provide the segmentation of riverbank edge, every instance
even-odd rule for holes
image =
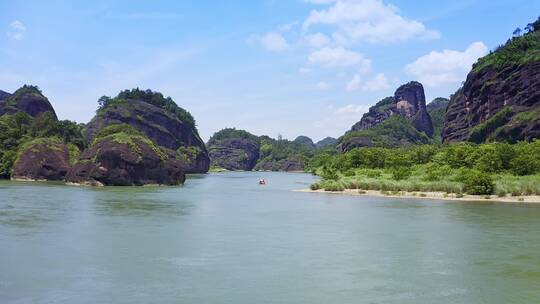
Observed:
[[[400,191],[399,194],[393,194],[389,192],[386,194],[381,193],[381,191],[369,190],[346,189],[343,191],[332,191],[304,189],[292,190],[298,192],[320,194],[340,195],[359,196],[393,198],[404,199],[417,199],[440,200],[466,202],[488,202],[522,204],[536,204],[540,203],[540,196],[524,196],[512,197],[508,196],[504,197],[493,196],[471,195],[464,194],[463,197],[456,197],[456,194],[448,194],[444,192],[410,192]]]

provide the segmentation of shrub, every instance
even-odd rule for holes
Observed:
[[[314,191],[319,190],[321,189],[321,185],[319,183],[315,183],[310,185],[310,189]]]
[[[493,193],[494,189],[494,185],[492,177],[488,174],[474,170],[470,170],[464,178],[464,183],[465,191],[470,194],[477,195],[489,195]]]
[[[411,175],[412,174],[412,170],[410,168],[406,167],[398,167],[400,168],[396,168],[392,169],[392,178],[397,181],[402,180],[408,179]]]

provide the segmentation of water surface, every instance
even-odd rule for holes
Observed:
[[[262,173],[222,173],[190,178],[184,187],[120,188],[89,188],[47,184],[0,182],[0,303],[491,303],[540,303],[540,206],[390,199],[290,192],[308,186],[315,178],[304,174]],[[270,185],[258,186],[259,178],[266,178]]]

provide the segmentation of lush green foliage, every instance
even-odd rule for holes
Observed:
[[[217,132],[210,138],[209,143],[210,144],[217,141],[225,139],[230,139],[234,138],[239,139],[246,139],[251,140],[255,142],[259,142],[259,141],[258,137],[244,130],[241,130],[233,128],[226,128]]]
[[[342,144],[353,138],[358,137],[365,137],[370,139],[376,146],[391,147],[407,144],[427,144],[430,140],[423,132],[419,132],[406,118],[398,115],[389,118],[380,124],[365,130],[350,132],[346,133],[340,140]]]
[[[13,115],[4,115],[0,117],[0,147],[0,178],[9,178],[11,174],[11,170],[18,153],[25,144],[37,138],[56,138],[60,141],[67,144],[72,144],[81,150],[86,146],[81,132],[82,126],[70,121],[58,121],[52,113],[45,113],[35,118],[33,118],[23,112],[19,112]]]
[[[162,93],[151,91],[153,90],[141,90],[138,88],[134,89],[121,91],[114,99],[103,95],[98,101],[99,106],[98,113],[109,106],[120,102],[125,102],[131,100],[140,100],[165,110],[175,115],[178,119],[194,128],[196,125],[194,118],[188,111],[180,107],[173,101],[171,97],[164,97]]]
[[[526,64],[531,62],[540,61],[540,29],[537,24],[540,24],[540,18],[533,24],[537,25],[531,27],[532,31],[522,36],[516,36],[508,40],[505,45],[498,47],[495,51],[484,57],[479,59],[477,63],[473,67],[473,72],[479,72],[485,68],[490,67],[495,68],[499,68],[513,64],[518,65]]]
[[[505,143],[494,143],[478,145],[469,143],[465,143],[450,145],[423,145],[395,148],[385,148],[379,147],[354,149],[344,154],[330,155],[321,154],[314,157],[307,168],[312,172],[323,177],[323,181],[313,187],[323,189],[326,182],[344,182],[344,189],[348,188],[347,183],[357,183],[356,188],[367,190],[402,191],[438,191],[487,195],[499,190],[509,193],[540,193],[540,185],[532,186],[530,182],[522,182],[530,177],[519,177],[525,175],[532,176],[533,180],[540,180],[540,141],[535,141],[530,143],[522,142],[513,145]],[[511,184],[502,182],[512,180]]]
[[[449,103],[449,100],[445,98],[435,98],[428,106],[428,112],[431,118],[434,131],[432,139],[433,143],[442,143],[441,135],[444,123],[444,118],[446,114],[447,107]]]
[[[8,105],[16,105],[16,104],[21,97],[21,96],[29,94],[37,96],[43,96],[41,90],[36,86],[31,85],[27,85],[25,84],[20,88],[13,93],[6,101]]]
[[[498,112],[489,119],[473,128],[469,136],[469,141],[477,143],[481,143],[486,141],[489,137],[495,133],[497,129],[507,123],[513,113],[511,107],[505,107]]]
[[[97,135],[96,135],[92,144],[93,145],[105,140],[112,141],[116,143],[128,145],[132,151],[138,155],[138,160],[142,162],[143,158],[142,151],[140,147],[141,144],[145,144],[151,149],[164,161],[167,157],[166,153],[152,141],[142,133],[133,127],[127,124],[112,124],[102,129]]]

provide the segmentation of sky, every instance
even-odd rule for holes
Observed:
[[[540,14],[540,1],[508,0],[459,0],[447,1],[417,0],[252,0],[224,1],[217,0],[91,1],[30,0],[20,1],[0,0],[0,89],[11,93],[24,84],[37,85],[50,100],[60,118],[86,123],[94,116],[99,96],[116,96],[119,91],[136,87],[159,91],[193,114],[202,137],[206,140],[214,133],[227,126],[245,129],[255,134],[293,139],[299,135],[308,135],[316,141],[328,136],[339,137],[361,118],[368,108],[384,97],[392,95],[397,87],[412,80],[423,82],[428,102],[438,96],[447,97],[458,89],[475,61],[507,40],[515,29],[535,20]]]

